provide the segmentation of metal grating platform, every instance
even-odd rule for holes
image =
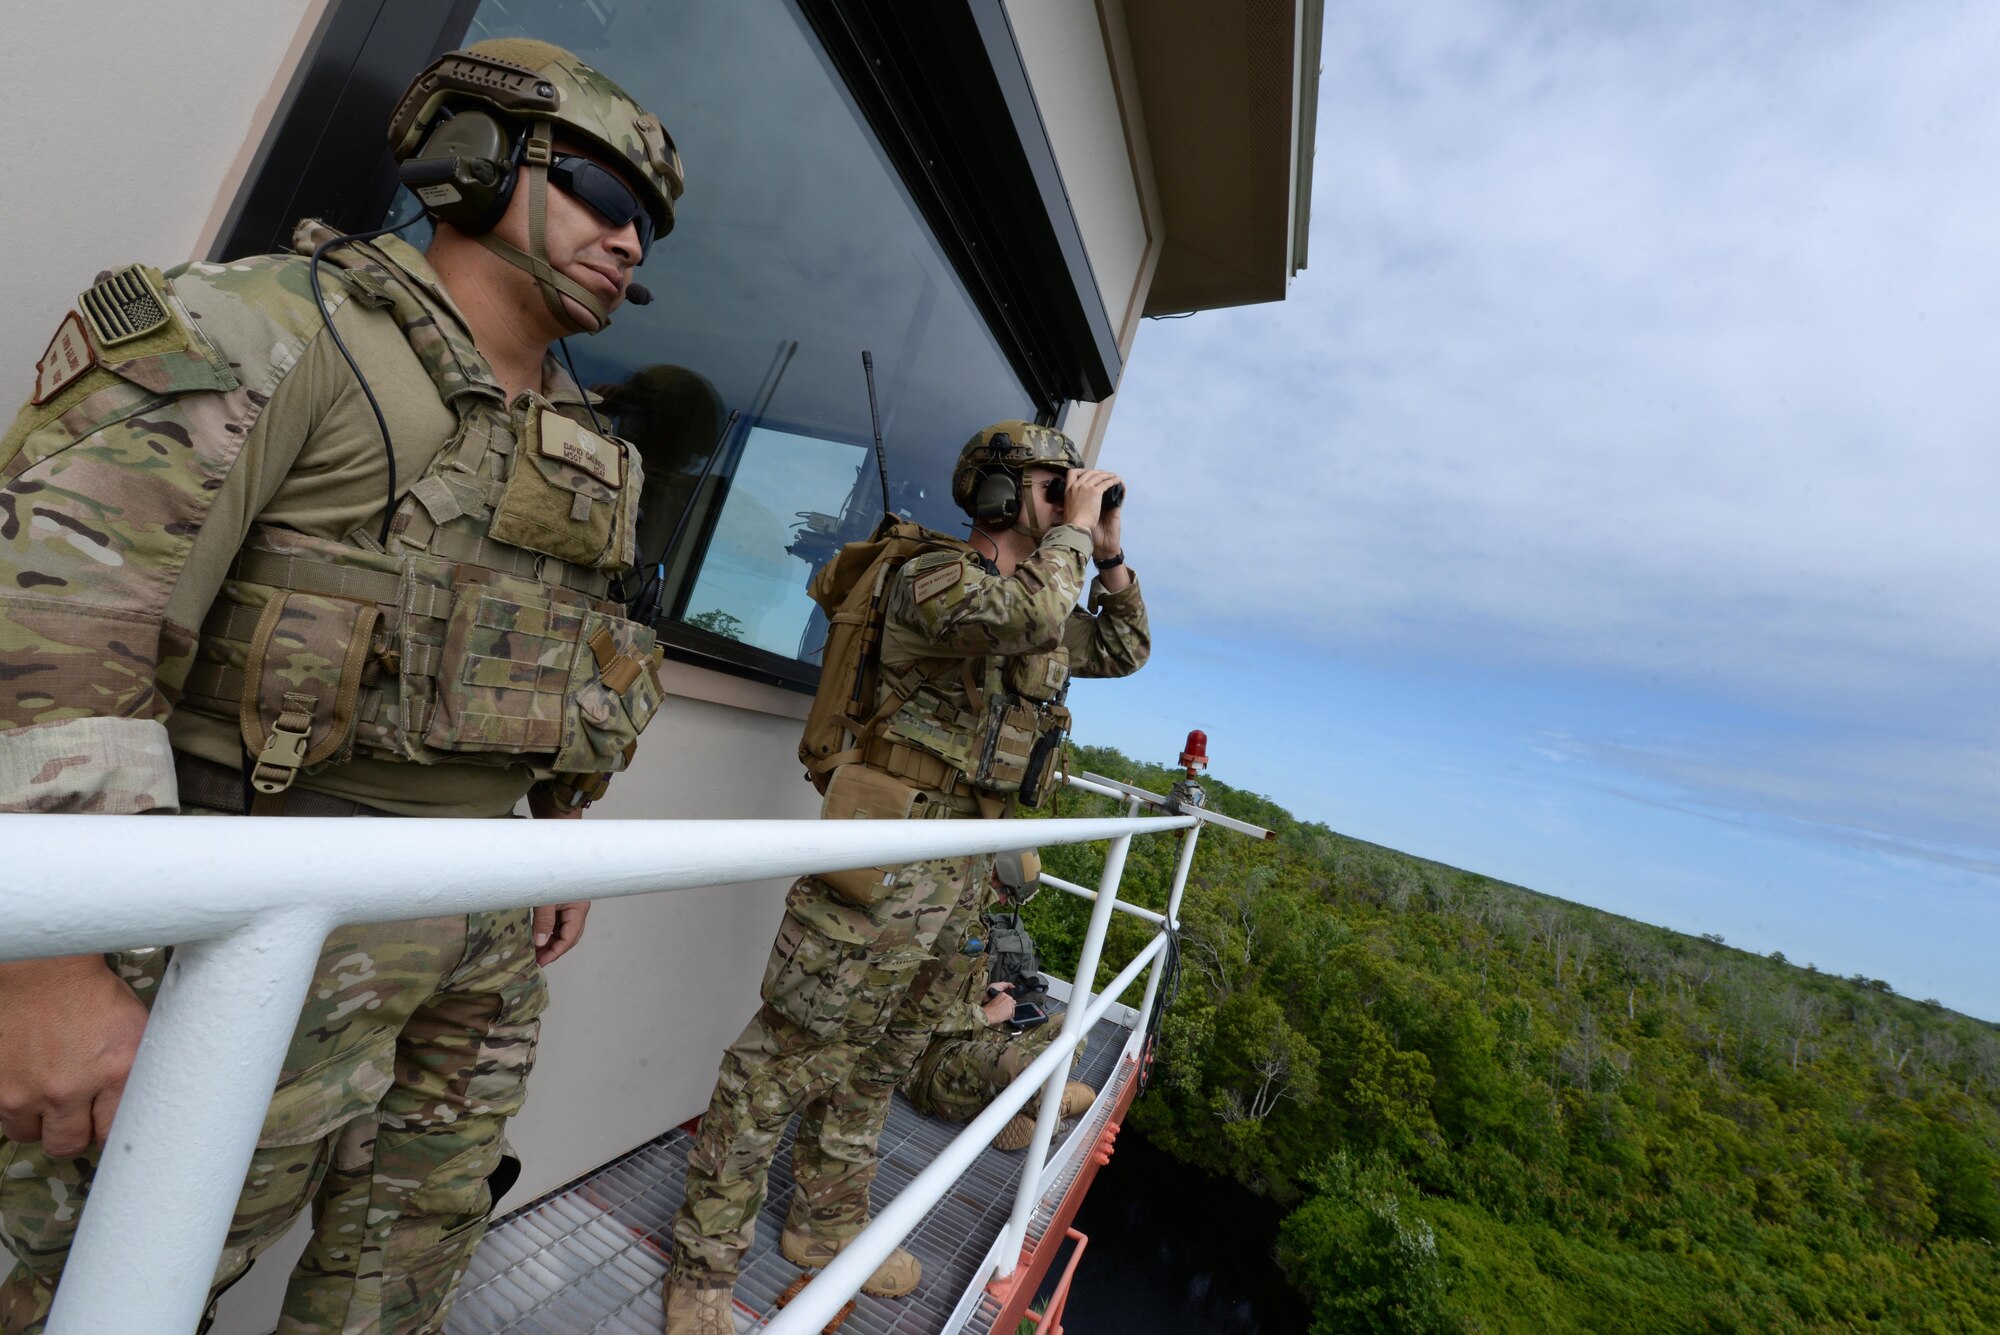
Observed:
[[[472,1260],[445,1329],[449,1335],[655,1335],[661,1326],[661,1288],[667,1269],[670,1221],[681,1202],[690,1136],[677,1128],[574,1183],[495,1222]],[[921,1261],[925,1278],[916,1293],[900,1300],[859,1295],[841,1335],[934,1335],[945,1328],[1007,1218],[1025,1155],[988,1149],[903,1244]],[[796,1122],[786,1132],[770,1175],[770,1192],[736,1290],[738,1331],[757,1330],[774,1300],[801,1272],[779,1255],[776,1244],[793,1186],[789,1167]],[[881,1163],[873,1190],[877,1207],[894,1198],[963,1128],[919,1114],[898,1094],[880,1145]],[[1093,1028],[1084,1058],[1072,1076],[1102,1090],[1116,1069],[1129,1031],[1106,1019]],[[1047,1220],[1038,1214],[1030,1234],[1038,1237]],[[1059,1146],[1076,1128],[1068,1125],[1057,1134]],[[1095,1125],[1103,1101],[1083,1123]]]

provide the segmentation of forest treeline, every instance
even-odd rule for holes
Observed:
[[[1230,1178],[1288,1208],[1278,1260],[1314,1305],[1316,1332],[2000,1330],[2000,1029],[1864,977],[1845,978],[1630,920],[1341,836],[1255,795],[1206,780],[1210,807],[1278,831],[1268,843],[1210,830],[1200,839],[1182,915],[1180,995],[1164,1022],[1152,1084],[1128,1123],[1184,1163]],[[1090,905],[1045,892],[1027,910],[1046,968],[1073,972]],[[1125,897],[1163,909],[1178,844],[1162,837],[1132,842]],[[1072,763],[1164,793],[1177,772],[1080,747]],[[1150,925],[1118,914],[1096,983],[1106,983],[1151,935]],[[1104,850],[1090,846],[1044,850],[1050,872],[1094,886]],[[1112,804],[1065,791],[1053,815],[1107,814]]]

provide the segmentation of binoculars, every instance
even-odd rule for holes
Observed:
[[[1067,487],[1067,472],[1049,482],[1046,487],[1045,494],[1049,502],[1054,505],[1063,505]],[[1123,483],[1115,483],[1104,494],[1101,504],[1102,509],[1106,511],[1115,510],[1121,506],[1126,491]]]

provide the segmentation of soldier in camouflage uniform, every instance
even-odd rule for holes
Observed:
[[[1113,678],[1138,670],[1151,647],[1144,603],[1120,545],[1120,510],[1102,505],[1115,476],[1086,468],[1073,442],[1051,428],[1011,420],[976,434],[962,450],[953,478],[953,498],[975,519],[971,543],[945,539],[899,566],[891,583],[881,645],[881,689],[875,725],[828,785],[828,816],[862,810],[837,798],[844,791],[902,793],[900,811],[948,817],[1004,817],[1068,720],[1060,701],[1070,675]],[[797,1188],[779,1244],[786,1258],[803,1267],[823,1266],[866,1224],[876,1142],[894,1089],[920,1053],[949,1000],[936,959],[965,939],[992,896],[992,858],[977,856],[802,878],[793,886],[762,985],[763,1006],[728,1051],[689,1161],[686,1199],[672,1225],[675,1253],[665,1309],[668,1335],[722,1335],[731,1330],[730,1296],[741,1260],[750,1247],[777,1143],[794,1112],[804,1109],[792,1159]],[[915,1259],[899,1248],[862,1287],[871,1294],[895,1296],[913,1291],[920,1277]],[[1080,608],[1087,557],[1099,565],[1089,613]],[[1060,504],[1047,494],[1051,482],[1067,487]]]
[[[560,335],[603,328],[682,190],[681,165],[659,122],[602,75],[546,43],[507,39],[448,54],[412,84],[390,133],[393,153],[439,225],[427,255],[391,238],[366,244],[302,223],[295,254],[161,271],[137,265],[99,278],[56,332],[28,403],[0,442],[0,811],[469,817],[575,815],[630,753],[660,699],[650,629],[625,620],[609,582],[630,561],[640,474],[635,449],[600,432],[583,395],[547,352]],[[587,904],[338,929],[325,943],[214,1279],[225,1286],[311,1202],[316,1233],[290,1284],[279,1329],[286,1334],[437,1331],[494,1201],[512,1179],[501,1130],[520,1104],[547,992],[539,969],[575,944]],[[0,1333],[32,1335],[42,1327],[168,952],[137,951],[0,965],[0,1236],[14,1256],[0,1287]]]
[[[1036,1059],[1055,1037],[1059,1026],[1047,1022],[1023,1029],[1010,1028],[1019,1000],[1047,1007],[1047,984],[1034,957],[1033,944],[1019,920],[1019,909],[1038,887],[1025,883],[1019,855],[998,858],[995,877],[998,902],[994,911],[982,915],[977,937],[955,949],[941,936],[937,958],[926,965],[912,991],[935,986],[949,1001],[921,1053],[899,1086],[916,1110],[947,1121],[969,1122]],[[1039,1093],[996,1134],[993,1147],[1007,1152],[1025,1148],[1032,1137]],[[1068,1081],[1062,1099],[1062,1116],[1075,1116],[1087,1108],[1097,1092],[1081,1082]],[[1083,1056],[1081,1043],[1072,1054],[1072,1065]]]

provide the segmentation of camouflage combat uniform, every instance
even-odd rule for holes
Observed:
[[[48,371],[0,447],[0,811],[241,811],[231,792],[189,793],[197,768],[241,774],[245,743],[229,692],[248,693],[243,650],[262,607],[289,597],[268,662],[284,693],[331,684],[342,670],[314,648],[320,622],[364,604],[274,587],[245,561],[301,563],[347,546],[359,561],[388,562],[371,537],[385,501],[389,470],[373,415],[326,331],[301,258],[274,256],[143,273],[172,318],[132,346],[52,343],[51,354],[96,362],[44,396],[69,370]],[[327,940],[215,1278],[224,1285],[310,1201],[318,1228],[286,1294],[282,1333],[435,1331],[498,1191],[504,1190],[502,1125],[520,1106],[546,993],[530,937],[530,909],[339,930]],[[506,426],[506,397],[432,269],[414,249],[388,238],[321,266],[331,316],[366,373],[390,425],[403,492],[394,549],[426,532],[408,498],[422,492],[438,511],[496,489],[469,471],[441,479],[446,455],[488,470]],[[439,638],[455,591],[399,583],[447,564],[421,555],[390,585],[407,589],[402,638],[360,635],[371,669],[348,701],[358,742],[305,771],[287,795],[308,814],[506,816],[550,765],[521,746],[405,764],[417,724],[379,651],[392,642],[415,654]],[[53,1162],[38,1145],[0,1142],[0,1233],[17,1262],[0,1286],[0,1332],[39,1332],[95,1167],[95,1152]],[[150,1003],[165,953],[121,952],[111,966]],[[588,421],[580,390],[549,360],[542,383],[555,412]],[[495,656],[533,639],[517,612],[485,620]],[[617,702],[640,727],[658,698],[650,669]]]
[[[877,1142],[894,1088],[914,1062],[953,995],[944,979],[993,895],[991,857],[934,860],[888,870],[881,899],[860,906],[826,878],[806,877],[794,884],[762,983],[763,1006],[723,1057],[719,1079],[689,1159],[686,1202],[673,1220],[675,1278],[692,1286],[731,1284],[752,1241],[774,1149],[794,1111],[804,1109],[792,1160],[797,1187],[788,1227],[839,1243],[865,1225]],[[890,717],[882,749],[869,752],[869,764],[906,777],[932,763],[914,751],[965,756],[974,711],[960,662],[982,665],[989,690],[1025,661],[1037,673],[1056,660],[1074,676],[1120,677],[1138,669],[1150,651],[1146,614],[1136,581],[1117,593],[1093,588],[1094,616],[1078,608],[1092,539],[1083,528],[1059,524],[1008,577],[967,549],[921,554],[899,568],[890,596],[881,654],[885,677],[942,662]],[[949,782],[926,790],[926,809],[940,817],[1002,816],[1010,805]]]
[[[969,1122],[1050,1045],[1061,1026],[1054,1020],[1020,1031],[989,1023],[981,1006],[989,979],[988,956],[984,951],[953,947],[940,933],[935,975],[912,986],[913,998],[921,985],[936,989],[945,1004],[923,1050],[898,1087],[918,1111],[948,1121]]]

